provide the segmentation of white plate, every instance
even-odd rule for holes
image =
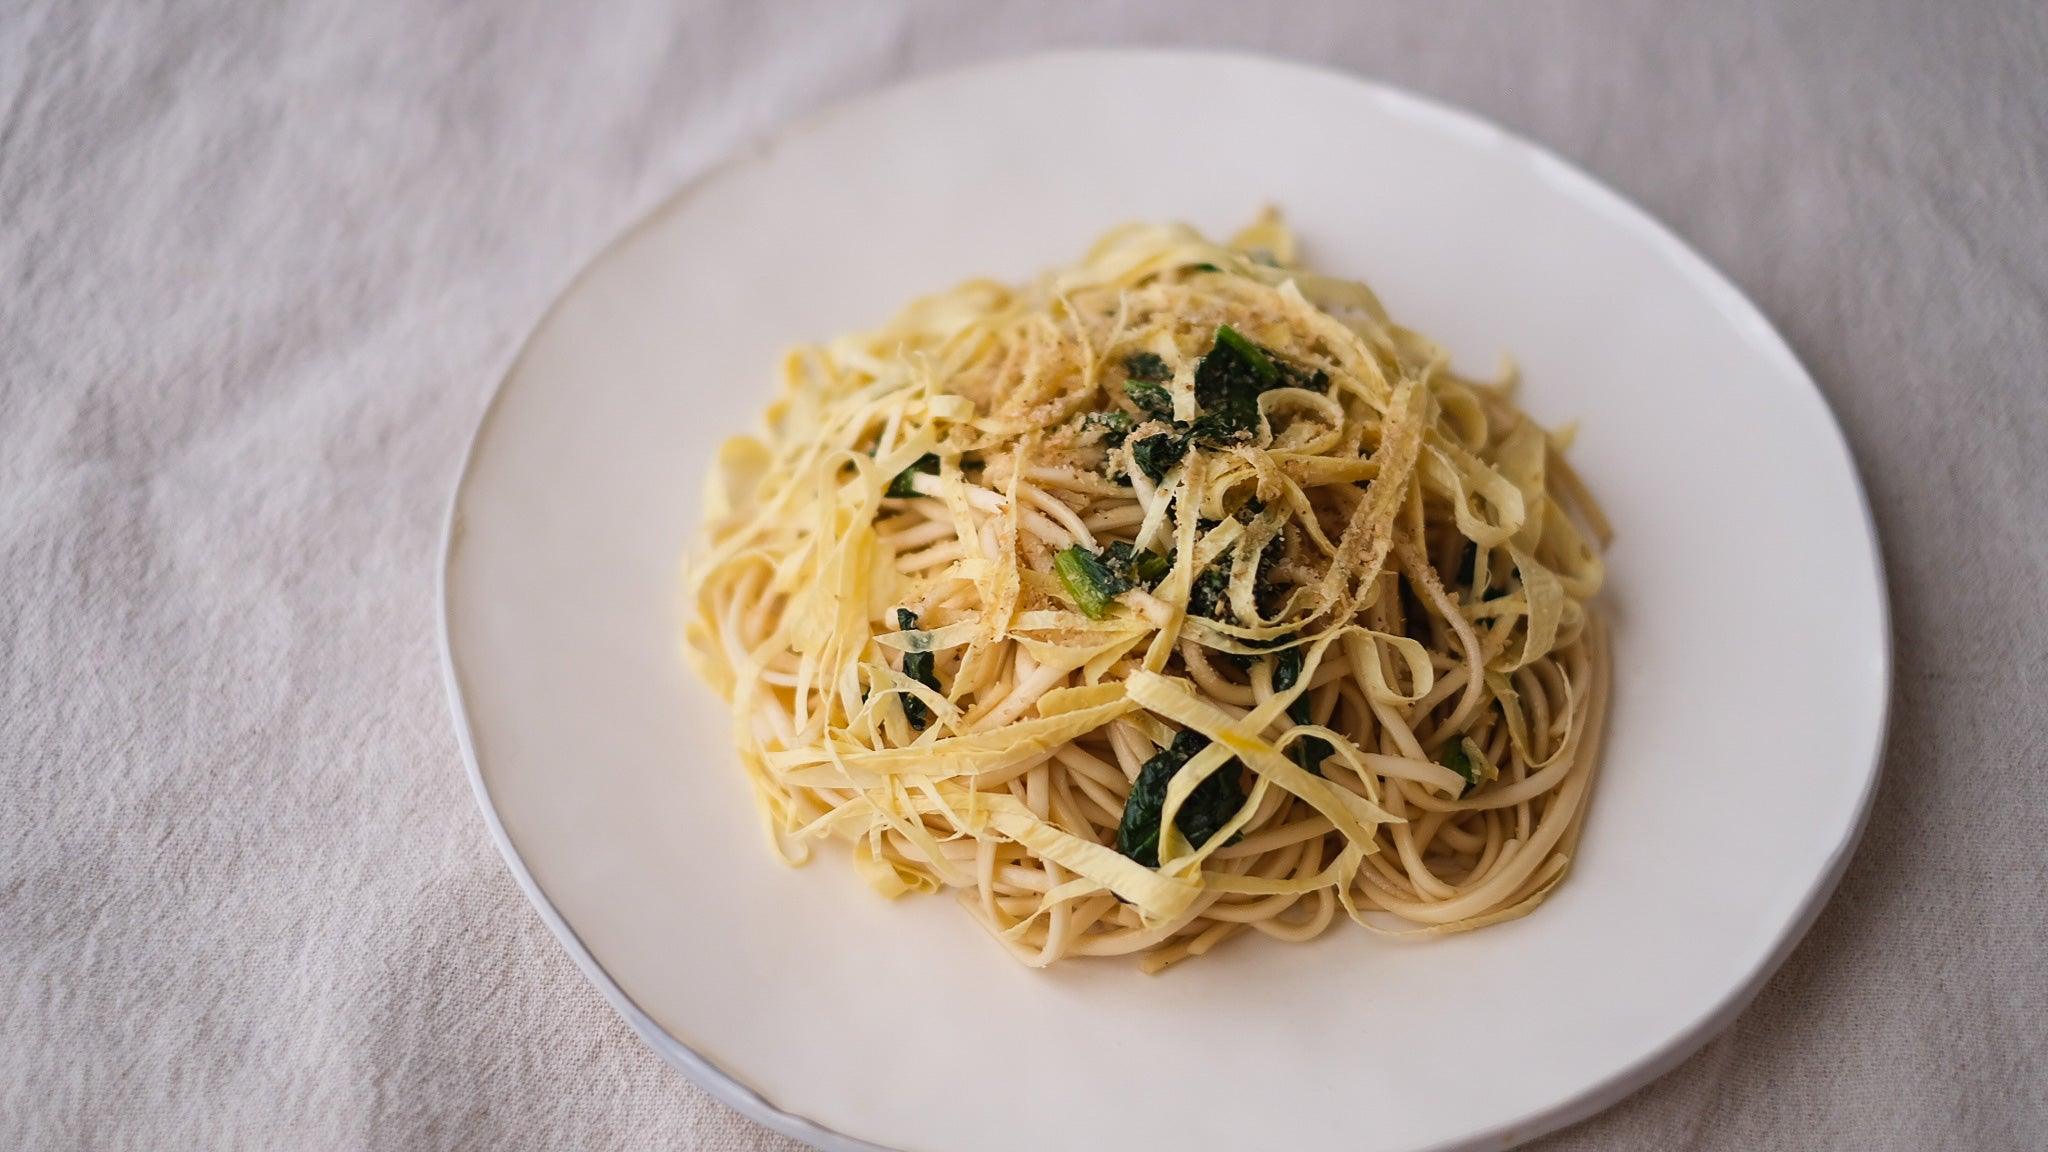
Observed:
[[[1591,1113],[1682,1058],[1740,1009],[1818,911],[1852,849],[1874,784],[1888,695],[1888,632],[1875,542],[1850,457],[1823,401],[1779,336],[1734,288],[1649,217],[1550,155],[1466,115],[1342,75],[1265,60],[1178,51],[1033,57],[919,81],[794,126],[686,191],[596,259],[535,332],[479,429],[450,515],[443,601],[449,688],[478,798],[516,876],[585,971],[653,1047],[722,1099],[770,1126],[832,1149],[1003,1150],[1503,1147]],[[1158,978],[1118,961],[1023,970],[946,898],[882,902],[834,855],[792,871],[770,857],[717,702],[680,661],[678,569],[714,445],[755,424],[783,346],[881,320],[908,297],[974,274],[1017,278],[1076,256],[1101,229],[1131,218],[1174,218],[1226,233],[1270,199],[1285,207],[1314,266],[1373,282],[1398,318],[1445,340],[1465,366],[1485,371],[1511,352],[1526,370],[1526,403],[1544,419],[1582,422],[1574,459],[1618,526],[1606,603],[1615,623],[1615,703],[1604,764],[1575,872],[1547,905],[1525,920],[1426,944],[1392,944],[1345,924],[1308,947],[1245,939]]]

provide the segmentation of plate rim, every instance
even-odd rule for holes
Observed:
[[[995,56],[968,64],[895,78],[769,125],[738,143],[643,211],[582,263],[536,319],[497,378],[466,444],[443,520],[434,594],[440,663],[459,751],[480,814],[514,881],[585,978],[653,1051],[711,1097],[770,1130],[828,1152],[904,1152],[846,1135],[774,1104],[666,1031],[617,984],[546,895],[514,845],[494,804],[475,747],[450,627],[450,572],[463,537],[462,508],[483,442],[510,383],[525,363],[536,339],[599,266],[728,172],[835,118],[857,112],[906,87],[942,85],[971,75],[1060,60],[1107,60],[1124,57],[1239,63],[1310,73],[1361,87],[1400,113],[1462,132],[1480,134],[1572,184],[1577,195],[1592,197],[1620,223],[1642,229],[1761,339],[1765,351],[1780,357],[1814,398],[1847,464],[1863,525],[1875,587],[1881,697],[1875,741],[1853,817],[1811,888],[1755,967],[1700,1016],[1642,1057],[1547,1106],[1473,1134],[1419,1147],[1413,1152],[1442,1152],[1518,1146],[1598,1114],[1672,1070],[1733,1023],[1802,942],[1842,880],[1866,829],[1882,779],[1891,733],[1896,685],[1895,636],[1882,544],[1862,470],[1836,410],[1779,329],[1743,290],[1659,217],[1540,142],[1455,104],[1328,63],[1253,51],[1161,46],[1051,49]]]

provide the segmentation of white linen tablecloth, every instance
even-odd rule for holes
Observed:
[[[97,4],[14,0],[0,19],[0,1148],[791,1148],[695,1090],[641,1045],[584,982],[512,885],[471,804],[442,695],[433,604],[439,530],[462,446],[519,341],[583,261],[681,182],[781,120],[903,76],[1051,45],[1164,43],[1229,46],[1332,63],[1460,104],[1561,151],[1671,224],[1756,299],[1806,361],[1845,425],[1875,505],[1895,603],[1898,675],[1889,759],[1866,840],[1814,932],[1735,1026],[1679,1069],[1610,1111],[1540,1144],[1543,1149],[2011,1149],[2048,1147],[2048,484],[2048,7],[2035,3],[1612,4],[871,4],[450,2]],[[1798,708],[1799,686],[1763,684],[1775,706]]]

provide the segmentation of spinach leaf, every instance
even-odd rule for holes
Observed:
[[[1265,350],[1228,325],[1219,325],[1214,338],[1217,347],[1227,348],[1253,372],[1262,387],[1274,386],[1279,372]]]
[[[1456,772],[1466,780],[1465,786],[1460,790],[1460,796],[1467,794],[1478,782],[1480,773],[1479,767],[1465,750],[1462,738],[1451,743],[1438,755],[1438,763]]]
[[[1229,605],[1228,590],[1235,549],[1234,544],[1222,551],[1196,578],[1189,593],[1188,613],[1221,621],[1232,621],[1236,619]],[[1275,611],[1291,586],[1272,576],[1269,570],[1285,556],[1285,540],[1275,535],[1260,551],[1255,574],[1253,595],[1262,612]],[[1217,526],[1215,521],[1198,521],[1199,531],[1206,532]],[[1276,647],[1292,639],[1285,637],[1266,642],[1264,646]]]
[[[1120,410],[1112,410],[1090,413],[1083,419],[1083,428],[1102,428],[1102,443],[1109,448],[1114,449],[1122,446],[1135,424],[1130,415]]]
[[[1127,396],[1142,412],[1157,419],[1171,420],[1173,412],[1172,396],[1162,384],[1134,379],[1124,381],[1124,389]]]
[[[920,494],[913,486],[913,479],[916,474],[936,475],[940,469],[940,460],[935,454],[927,453],[892,478],[885,490],[885,496],[895,498],[917,498]]]
[[[1280,375],[1279,387],[1300,388],[1326,394],[1329,386],[1329,375],[1324,369],[1309,370],[1269,353]]]
[[[1171,570],[1172,563],[1169,558],[1149,550],[1138,550],[1126,541],[1114,541],[1101,555],[1103,561],[1127,588],[1141,585],[1149,590],[1157,585]]]
[[[1122,361],[1128,378],[1123,383],[1126,394],[1141,411],[1153,417],[1169,421],[1172,417],[1173,405],[1171,394],[1163,385],[1172,378],[1172,371],[1163,358],[1151,352],[1141,351],[1127,354]]]
[[[1289,757],[1307,772],[1321,776],[1321,763],[1334,752],[1332,745],[1320,737],[1305,736],[1296,740],[1289,748]],[[1277,692],[1289,690],[1297,684],[1303,669],[1304,657],[1300,647],[1287,649],[1276,656],[1272,679],[1273,689]],[[1312,724],[1312,713],[1309,701],[1305,692],[1289,706],[1288,715],[1297,724]]]
[[[1172,378],[1172,371],[1162,357],[1148,351],[1138,351],[1127,354],[1123,359],[1122,363],[1127,375],[1131,380],[1155,382],[1163,382]]]
[[[1055,555],[1054,564],[1056,573],[1081,612],[1092,619],[1099,619],[1107,614],[1116,596],[1129,587],[1095,555],[1079,545],[1073,545]]]
[[[1263,391],[1276,385],[1279,371],[1261,348],[1226,324],[1218,326],[1212,348],[1196,367],[1195,397],[1209,423],[1208,435],[1223,439],[1236,432],[1255,430],[1258,424],[1257,397]]]
[[[1275,387],[1300,386],[1327,388],[1327,376],[1319,373],[1312,376],[1301,369],[1277,361],[1270,353],[1227,325],[1219,325],[1211,351],[1198,363],[1195,375],[1196,401],[1203,411],[1193,422],[1173,421],[1171,433],[1154,433],[1133,445],[1134,462],[1156,483],[1181,460],[1192,445],[1220,445],[1244,439],[1259,428],[1258,395]],[[1171,418],[1171,397],[1163,387],[1132,377],[1123,385],[1133,402],[1148,414],[1163,420]]]
[[[1187,425],[1175,422],[1175,433],[1156,433],[1132,444],[1133,460],[1137,467],[1156,483],[1160,480],[1185,457],[1190,442],[1186,433]]]
[[[1223,620],[1228,611],[1229,550],[1224,553],[1201,572],[1191,587],[1188,604],[1188,614]]]
[[[1197,423],[1198,437],[1205,441],[1224,441],[1256,431],[1259,425],[1258,396],[1269,389],[1292,387],[1326,393],[1330,383],[1327,372],[1293,365],[1225,324],[1217,329],[1212,349],[1198,365],[1195,377],[1196,398],[1204,413]]]
[[[1176,735],[1171,745],[1146,761],[1134,782],[1118,827],[1117,851],[1145,867],[1157,867],[1161,819],[1166,789],[1175,773],[1210,743],[1201,733],[1185,729]],[[1235,761],[1226,763],[1194,789],[1176,814],[1175,825],[1192,847],[1202,847],[1237,813],[1246,800]]]
[[[1092,553],[1078,545],[1069,547],[1055,556],[1055,571],[1081,611],[1097,620],[1106,614],[1114,597],[1137,586],[1154,587],[1170,570],[1171,560],[1149,550],[1139,551],[1126,541],[1115,541],[1101,553]]]
[[[903,655],[902,671],[905,676],[936,691],[940,690],[935,671],[935,655],[928,651],[909,651]],[[931,718],[929,707],[922,699],[906,693],[900,697],[905,716],[914,729],[921,731],[928,726]],[[903,631],[916,631],[918,627],[918,615],[906,609],[899,608],[896,612],[898,628]]]
[[[1298,681],[1304,665],[1304,657],[1299,647],[1285,649],[1275,657],[1275,666],[1271,677],[1272,687],[1275,692],[1283,692],[1293,688]]]

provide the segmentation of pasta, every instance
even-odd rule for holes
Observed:
[[[688,651],[701,674],[732,706],[733,736],[778,852],[799,864],[818,840],[844,841],[862,875],[886,896],[948,889],[1016,958],[1037,967],[1073,956],[1134,955],[1152,972],[1247,931],[1288,941],[1312,939],[1342,915],[1379,932],[1432,935],[1526,915],[1565,877],[1585,815],[1609,686],[1603,622],[1593,608],[1609,528],[1563,454],[1570,434],[1545,431],[1513,405],[1513,373],[1492,384],[1458,376],[1436,344],[1391,321],[1370,289],[1298,267],[1293,235],[1271,211],[1224,246],[1182,226],[1130,225],[1108,233],[1079,263],[1018,288],[981,280],[912,303],[884,328],[789,352],[764,434],[727,442],[707,490],[706,532],[688,561]]]

